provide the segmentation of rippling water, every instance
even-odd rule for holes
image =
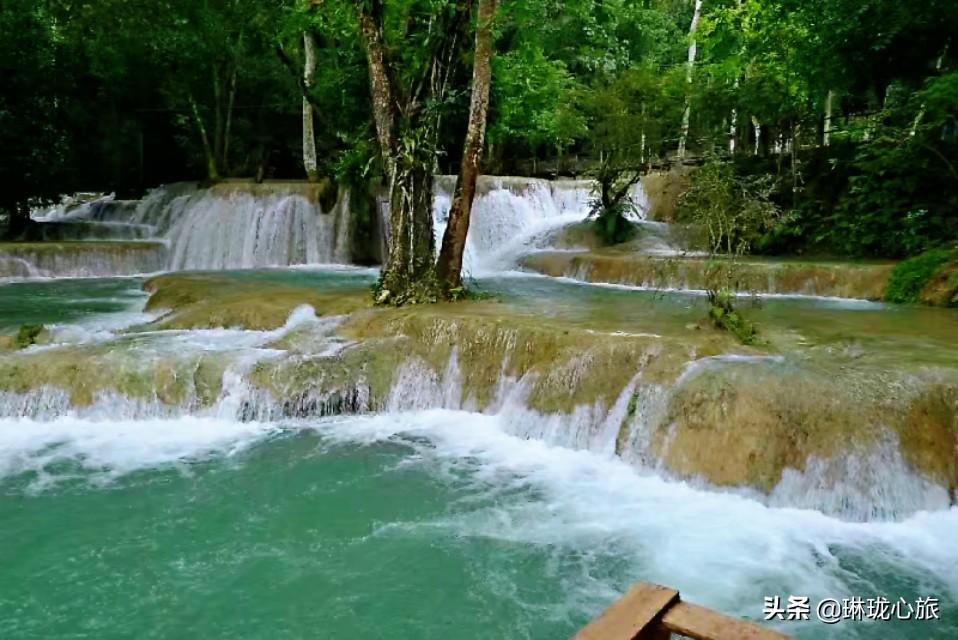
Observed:
[[[813,623],[783,628],[806,638],[946,638],[958,633],[958,546],[958,511],[921,514],[903,523],[848,524],[806,511],[769,508],[739,496],[703,492],[638,474],[620,462],[505,435],[494,417],[441,410],[307,423],[245,424],[187,417],[176,421],[90,422],[66,418],[51,423],[0,420],[0,563],[0,629],[4,638],[131,637],[566,638],[636,579],[678,586],[687,598],[742,617],[761,618],[764,596],[798,594],[813,597],[937,596],[943,600],[942,622],[887,622],[829,627]]]
[[[59,418],[47,421],[0,417],[0,638],[489,638],[567,638],[635,581],[650,580],[679,588],[686,599],[741,617],[761,620],[765,596],[917,598],[931,596],[941,599],[940,622],[783,623],[782,630],[802,638],[958,638],[958,509],[915,515],[900,523],[847,523],[810,511],[768,507],[739,494],[702,491],[640,472],[616,459],[509,436],[498,416],[436,410],[297,422],[256,423],[209,416],[138,420]],[[22,322],[53,323],[59,341],[110,340],[111,331],[139,320],[143,299],[135,279],[0,285],[0,330],[11,331]],[[540,313],[545,299],[552,314],[612,331],[621,316],[662,331],[699,314],[694,297],[611,291],[545,281],[508,278],[483,284],[500,292],[515,313]],[[779,322],[802,323],[812,311],[835,317],[835,336],[878,317],[908,327],[908,317],[879,316],[881,309],[824,309],[800,302],[772,302],[759,312]],[[243,332],[160,332],[147,337],[154,350],[165,339],[173,350],[247,348]],[[368,271],[310,272],[239,273],[239,277],[322,283],[329,287],[364,287],[374,276]],[[905,346],[913,350],[922,332],[901,329]],[[589,306],[601,297],[603,313]]]

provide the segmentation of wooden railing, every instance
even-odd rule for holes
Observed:
[[[625,594],[579,632],[572,640],[668,640],[673,633],[697,640],[788,640],[789,637],[761,626],[735,619],[700,606],[681,601],[678,591],[653,584],[641,583],[634,586]]]

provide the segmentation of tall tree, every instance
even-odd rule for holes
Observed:
[[[450,74],[471,16],[471,1],[442,2],[433,8],[414,5],[403,18],[404,28],[392,35],[408,43],[405,60],[394,55],[386,40],[386,8],[381,0],[354,0],[358,15],[360,32],[367,56],[373,115],[391,204],[389,251],[377,286],[376,303],[398,305],[436,300],[437,291],[434,267],[435,244],[432,216],[432,187],[440,110],[449,90]],[[419,50],[415,47],[417,37],[421,39]]]
[[[471,213],[483,150],[488,113],[490,92],[492,80],[493,26],[498,0],[479,0],[475,44],[471,102],[469,120],[460,172],[457,181],[452,205],[437,265],[437,273],[443,293],[448,296],[462,289],[462,266]]]
[[[60,56],[54,33],[45,19],[43,3],[36,0],[11,0],[0,5],[0,104],[0,236],[5,217],[7,224],[6,235],[15,238],[26,232],[29,221],[28,213],[31,202],[39,197],[51,199],[57,194],[57,182],[62,179],[66,155],[65,142],[64,75],[58,67]]]
[[[303,163],[309,182],[316,182],[319,177],[317,158],[316,139],[314,126],[315,120],[315,111],[308,94],[313,88],[317,63],[316,56],[316,44],[315,37],[309,29],[303,31],[304,66],[303,79],[304,95],[302,100],[303,116]]]
[[[694,0],[694,8],[692,20],[689,31],[689,45],[687,63],[687,74],[688,94],[682,118],[681,128],[678,151],[678,156],[681,160],[685,157],[687,142],[690,130],[691,114],[691,96],[693,81],[693,76],[697,53],[697,32],[702,13],[703,0]]]

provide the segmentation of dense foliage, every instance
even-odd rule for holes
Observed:
[[[56,72],[55,61],[61,49],[48,29],[43,16],[26,0],[11,0],[0,5],[0,127],[0,215],[13,215],[15,220],[22,220],[31,201],[55,196],[68,162],[63,150],[67,133],[57,117],[57,97],[63,90],[63,82]]]
[[[958,262],[958,250],[939,248],[903,261],[896,265],[891,276],[886,294],[886,299],[891,302],[900,303],[914,303],[921,302],[923,292],[935,276],[941,272],[943,267],[951,263]],[[943,306],[950,306],[953,301],[952,297],[958,293],[958,281],[953,281],[952,274],[948,273],[944,284],[947,290],[943,300],[927,301],[939,303]]]
[[[775,187],[773,175],[738,175],[731,162],[710,162],[693,174],[689,190],[680,196],[676,212],[676,220],[691,223],[703,229],[711,252],[734,257],[752,252],[753,245],[761,240],[777,223],[781,214],[779,207],[772,200],[772,193]]]
[[[642,172],[674,161],[680,147],[688,162],[727,167],[698,181],[727,180],[726,194],[712,193],[735,207],[747,185],[773,186],[768,197],[783,214],[747,238],[751,250],[891,257],[912,256],[958,239],[958,84],[952,35],[958,32],[958,9],[948,0],[704,0],[697,15],[692,0],[503,0],[498,10],[485,170],[504,173],[595,175],[612,198],[595,212],[610,241],[620,240],[621,205],[613,197]],[[356,11],[374,0],[5,0],[0,6],[0,214],[22,219],[31,201],[78,189],[137,193],[160,182],[182,179],[212,180],[230,177],[303,178],[303,98],[313,107],[319,173],[356,185],[382,174],[372,114],[366,54]],[[386,58],[408,78],[427,77],[433,17],[476,5],[448,0],[384,0]],[[454,42],[445,89],[423,106],[436,117],[435,170],[457,173],[469,108],[470,36],[468,28]],[[316,74],[304,80],[304,33],[316,44]]]

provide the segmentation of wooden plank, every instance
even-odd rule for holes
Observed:
[[[637,640],[644,630],[648,635],[643,634],[640,638],[655,638],[658,626],[665,611],[679,600],[679,593],[672,589],[648,583],[640,583],[635,585],[624,595],[577,633],[573,640]]]
[[[789,640],[788,636],[758,625],[729,617],[700,606],[686,602],[679,602],[667,611],[662,621],[663,626],[672,632],[680,634],[696,640]]]

